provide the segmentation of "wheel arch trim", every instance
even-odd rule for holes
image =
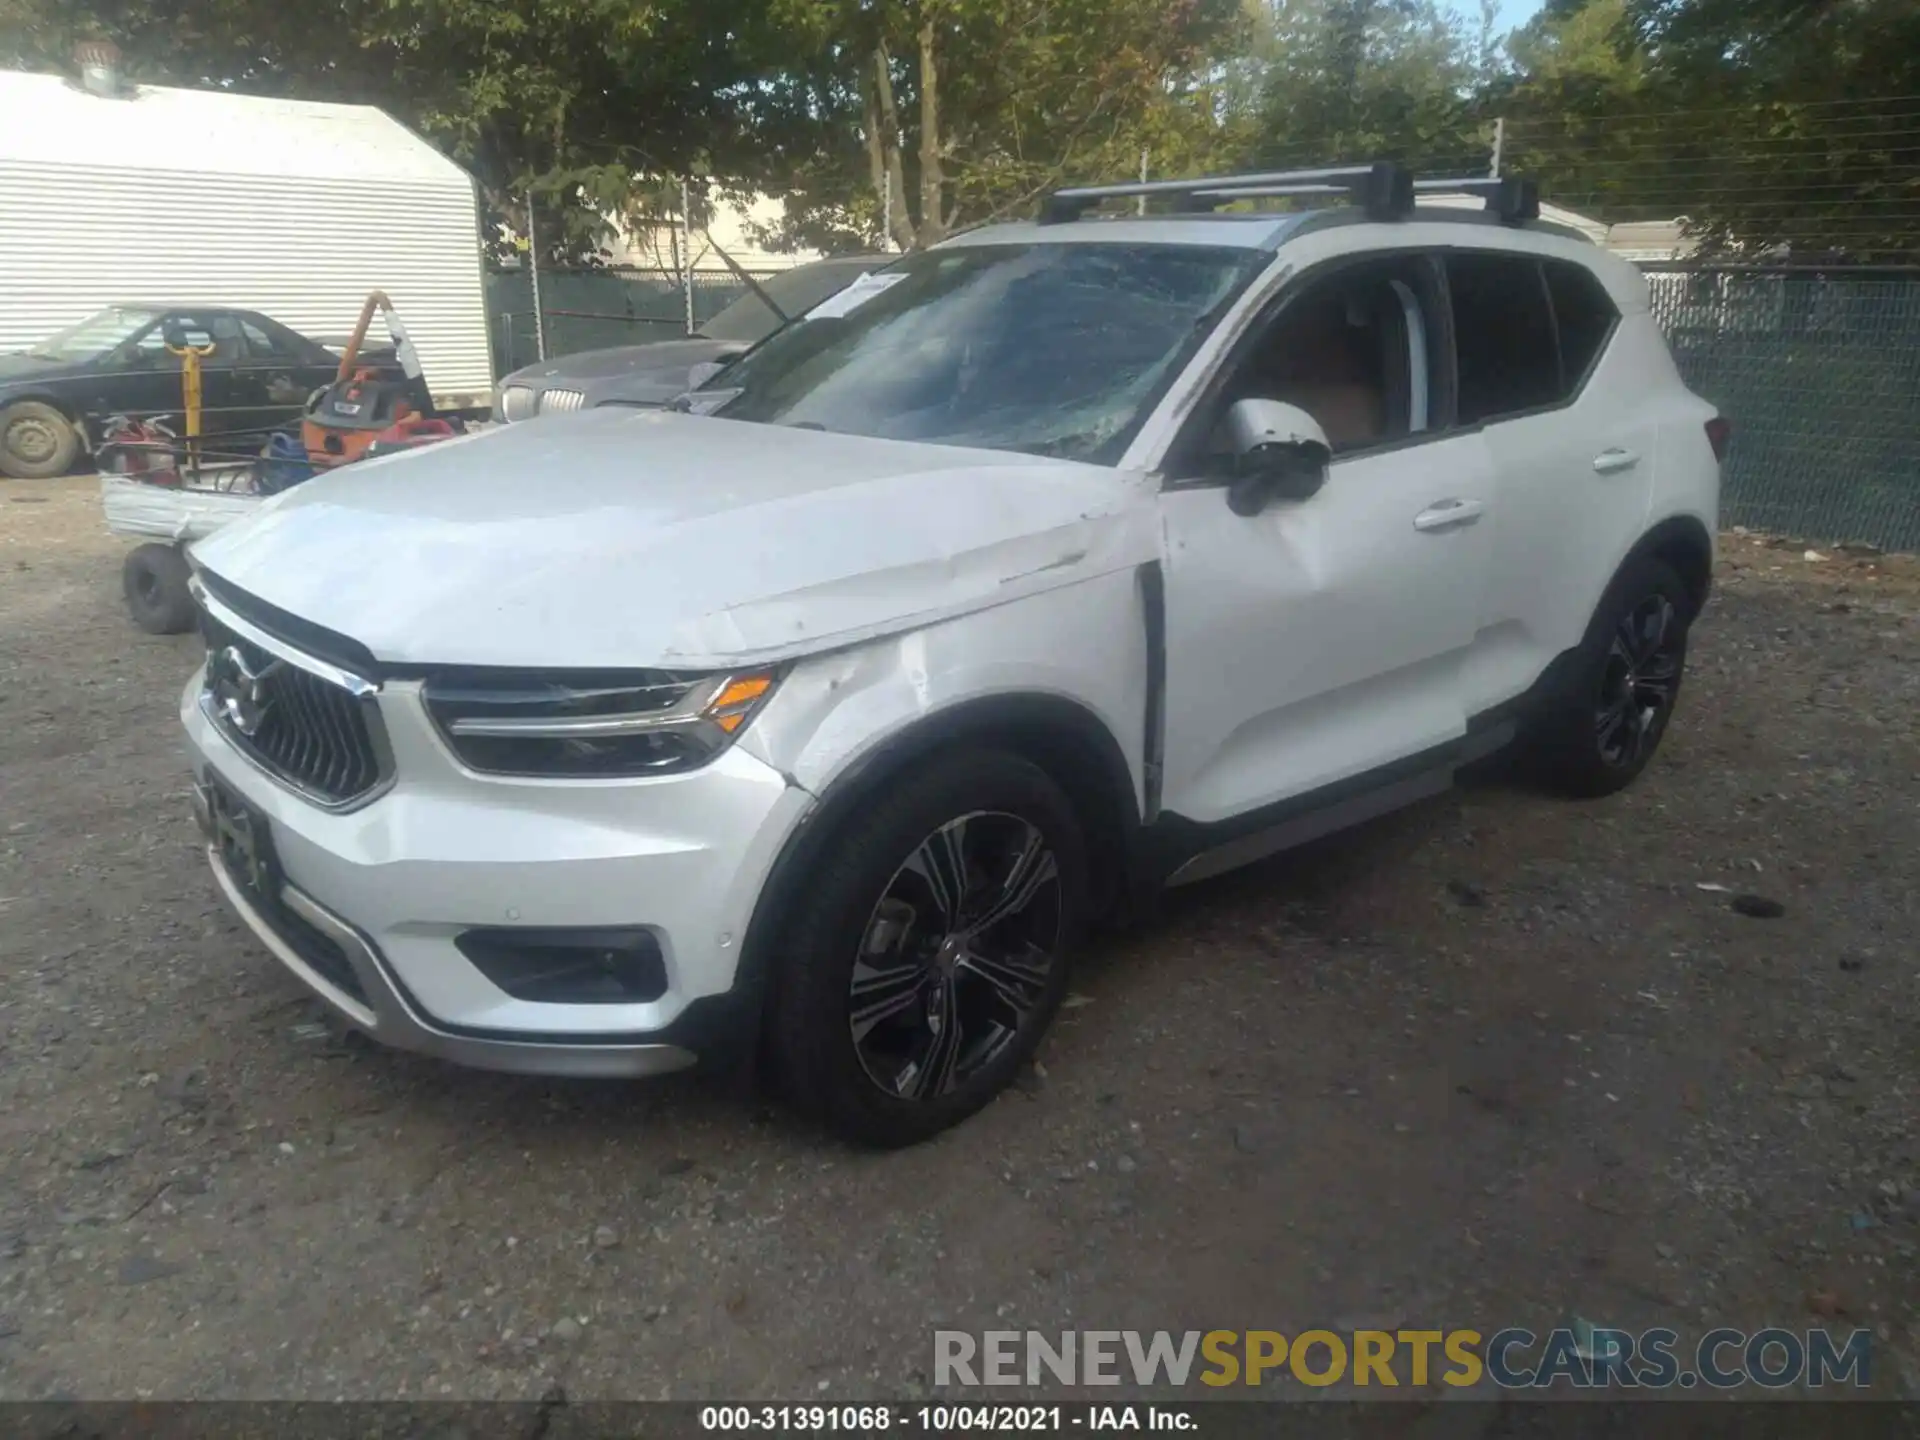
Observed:
[[[1097,880],[1104,868],[1123,884],[1140,848],[1141,825],[1137,790],[1121,744],[1100,716],[1074,699],[1042,692],[1007,692],[959,702],[924,717],[884,738],[850,762],[818,796],[818,802],[784,842],[759,892],[743,940],[733,988],[750,996],[756,1009],[764,1002],[773,970],[772,953],[783,917],[801,892],[806,877],[839,830],[895,774],[918,759],[941,750],[969,743],[1011,749],[1040,765],[1067,794],[1086,823],[1091,865]],[[1048,763],[1048,743],[1076,748],[1052,750],[1056,765]],[[1070,774],[1061,774],[1056,762],[1069,755]],[[1089,802],[1102,813],[1087,815]]]
[[[1628,566],[1644,558],[1666,558],[1678,553],[1699,564],[1698,576],[1682,572],[1682,578],[1693,592],[1694,616],[1698,615],[1711,593],[1712,573],[1716,549],[1713,534],[1700,516],[1690,513],[1676,513],[1664,517],[1646,529],[1621,558],[1607,578],[1608,590]]]

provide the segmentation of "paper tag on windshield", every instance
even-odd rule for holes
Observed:
[[[903,274],[882,272],[863,275],[842,290],[806,312],[805,319],[835,318],[844,316],[907,277]]]

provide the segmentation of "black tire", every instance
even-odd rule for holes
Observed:
[[[21,401],[0,409],[0,472],[14,479],[44,479],[66,474],[79,451],[79,434],[66,416],[54,406],[38,401]]]
[[[1070,958],[1086,927],[1087,851],[1076,814],[1059,788],[1040,768],[1009,752],[967,748],[932,758],[897,783],[834,838],[782,928],[767,1016],[768,1052],[789,1099],[838,1134],[858,1143],[891,1149],[924,1141],[975,1113],[1005,1087],[1032,1055],[1066,992]],[[940,889],[956,852],[964,857],[959,922],[949,927]],[[855,983],[864,987],[863,1015],[855,1016]],[[1002,919],[978,924],[998,906]],[[1045,965],[1033,958],[1046,940]]]
[[[162,635],[184,633],[194,628],[194,607],[188,588],[189,568],[183,555],[176,547],[150,542],[134,549],[123,563],[123,589],[128,609],[136,625],[149,633]]]
[[[1531,748],[1537,774],[1552,790],[1587,799],[1612,794],[1630,784],[1649,763],[1666,731],[1679,696],[1694,600],[1678,573],[1662,560],[1643,556],[1626,564],[1609,586],[1554,698],[1533,721]]]

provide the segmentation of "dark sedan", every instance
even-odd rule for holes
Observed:
[[[506,376],[496,388],[493,420],[504,423],[612,404],[662,407],[687,390],[695,367],[735,359],[784,324],[841,291],[860,276],[895,263],[897,254],[831,258],[798,266],[761,281],[761,288],[778,312],[749,290],[688,337],[576,353],[522,368]]]
[[[236,444],[258,449],[261,432],[296,417],[312,391],[334,379],[340,357],[319,344],[256,312],[224,307],[123,304],[110,306],[26,351],[0,356],[0,473],[15,478],[38,478],[65,473],[107,416],[154,419],[183,434],[183,347],[202,351],[202,433],[216,449],[221,435],[232,435]]]

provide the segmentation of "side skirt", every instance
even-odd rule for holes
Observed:
[[[1524,696],[1470,722],[1466,736],[1393,764],[1221,822],[1201,824],[1166,812],[1142,836],[1149,853],[1149,870],[1162,886],[1172,887],[1210,878],[1378,817],[1449,789],[1458,770],[1506,747],[1517,738],[1526,705]]]

